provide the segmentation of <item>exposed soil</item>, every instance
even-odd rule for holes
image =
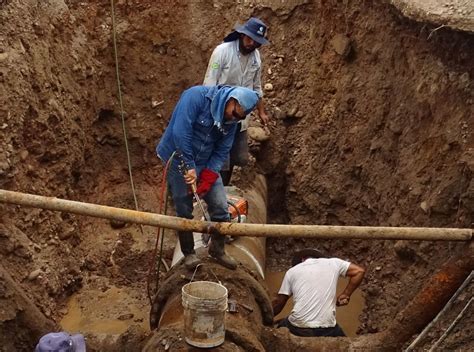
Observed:
[[[262,48],[266,89],[266,106],[273,118],[269,142],[252,142],[253,161],[237,174],[234,182],[243,189],[256,172],[266,174],[269,186],[269,222],[291,224],[375,225],[387,226],[472,227],[474,212],[473,78],[474,35],[456,31],[406,19],[389,2],[309,1],[174,1],[118,0],[116,6],[118,53],[131,163],[139,210],[157,212],[162,168],[153,150],[183,89],[202,82],[209,55],[234,24],[252,15],[261,17],[269,26],[270,46]],[[115,74],[110,3],[106,1],[84,2],[74,0],[22,1],[2,0],[0,6],[0,187],[5,189],[126,208],[136,209],[129,178]],[[143,317],[128,314],[127,305],[149,311],[145,280],[157,229],[137,226],[113,227],[108,221],[36,209],[0,204],[0,351],[31,351],[41,333],[41,322],[24,319],[35,307],[57,324],[68,312],[68,297],[77,292],[121,290],[134,299],[102,312],[127,323],[127,330],[114,335],[88,334],[91,350],[138,351],[145,344],[147,332]],[[368,334],[384,330],[430,275],[448,258],[461,250],[464,244],[431,242],[337,240],[316,241],[274,239],[268,242],[267,255],[269,270],[286,270],[294,249],[317,246],[332,254],[365,266],[368,270],[362,288],[366,303],[358,333]],[[442,344],[442,350],[472,350],[472,307]],[[430,347],[469,301],[473,291],[472,283],[420,347]],[[165,244],[165,260],[171,260],[174,241],[171,234]],[[14,289],[3,281],[8,274],[17,283]]]

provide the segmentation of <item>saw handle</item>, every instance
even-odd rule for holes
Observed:
[[[196,182],[197,180],[197,175],[195,174],[194,177],[194,182],[190,183],[187,182],[188,173],[190,170],[186,165],[183,158],[181,153],[178,153],[177,156],[179,160],[178,169],[183,176],[185,180],[185,182],[191,186],[193,192],[195,192],[197,188]],[[194,172],[195,173],[195,168],[194,170],[193,168]]]

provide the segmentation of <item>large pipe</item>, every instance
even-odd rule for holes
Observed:
[[[226,251],[238,261],[250,270],[256,272],[263,279],[265,275],[266,237],[257,237],[241,236],[236,239],[226,246]],[[247,216],[247,222],[257,224],[263,224],[267,222],[267,185],[264,175],[258,175],[253,182],[248,191],[244,192],[234,187],[226,187],[226,192],[231,195],[238,196],[243,196],[247,201],[250,210]],[[194,233],[195,249],[198,253],[202,253],[207,252],[205,251],[201,233]],[[173,266],[179,262],[183,256],[179,243],[177,240],[171,266]]]
[[[474,243],[467,244],[462,252],[445,262],[437,272],[427,280],[415,297],[409,302],[403,310],[396,315],[391,326],[385,331],[381,333],[379,345],[384,347],[386,351],[398,351],[406,341],[414,335],[420,332],[437,314],[441,310],[458,288],[469,275],[474,268]]]
[[[11,277],[8,271],[4,267],[0,265],[0,285],[2,293],[0,299],[0,330],[6,332],[0,338],[1,352],[5,347],[5,351],[10,350],[17,350],[18,346],[32,345],[38,341],[41,336],[48,332],[56,331],[58,327],[57,324],[45,316],[41,311],[31,300],[25,293],[24,289]],[[17,334],[16,326],[26,327],[29,334]]]
[[[265,351],[258,338],[264,325],[272,324],[273,316],[270,298],[265,288],[264,278],[265,266],[265,237],[240,237],[226,245],[226,252],[232,255],[241,265],[234,271],[226,269],[207,257],[207,251],[203,247],[200,234],[195,234],[195,252],[201,259],[201,265],[192,273],[179,264],[182,257],[178,242],[176,247],[171,270],[166,276],[155,295],[150,315],[150,325],[152,329],[157,329],[145,347],[144,352],[161,350],[160,344],[168,335],[177,336],[184,328],[183,324],[185,314],[181,300],[181,287],[192,280],[203,281],[218,281],[227,287],[229,298],[234,304],[233,311],[226,314],[225,322],[227,347],[230,342],[239,346],[241,350],[250,351]],[[266,180],[262,175],[254,180],[246,193],[234,188],[226,188],[226,192],[231,195],[242,195],[247,200],[249,211],[246,221],[266,223],[266,211],[267,193]],[[173,345],[173,350],[187,350],[186,344],[178,339]],[[213,342],[212,338],[202,336],[202,342],[206,341],[209,348]],[[204,319],[207,313],[200,313],[204,315],[198,319]],[[208,326],[211,335],[212,327]]]
[[[410,240],[468,241],[472,239],[472,229],[440,228],[394,227],[337,226],[315,225],[289,225],[218,223],[184,219],[163,215],[80,202],[4,190],[0,190],[0,202],[40,208],[57,211],[61,211],[84,215],[166,228],[183,231],[191,231],[203,233],[215,231],[223,235],[238,236],[269,237],[299,237],[329,239],[359,239]]]

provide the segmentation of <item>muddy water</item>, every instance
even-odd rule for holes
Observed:
[[[130,295],[126,290],[115,287],[110,287],[107,291],[103,292],[99,290],[91,290],[72,296],[68,302],[67,307],[67,313],[60,322],[61,327],[68,332],[75,332],[118,335],[124,333],[130,325],[136,324],[141,325],[144,329],[148,329],[148,308],[141,303],[135,298]]]
[[[356,336],[356,332],[359,325],[359,316],[362,312],[365,303],[360,290],[358,289],[352,294],[350,302],[347,306],[341,307],[337,307],[336,312],[336,318],[338,323],[343,329],[347,336],[352,337]],[[267,271],[265,278],[272,301],[277,294],[284,276],[285,272],[271,272]],[[291,298],[290,299],[280,314],[276,316],[277,319],[285,317],[289,315],[293,306],[293,302]],[[345,278],[340,278],[338,282],[337,292],[338,294],[342,292],[347,284],[348,280]]]

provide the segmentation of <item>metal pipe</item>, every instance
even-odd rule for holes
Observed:
[[[467,244],[463,251],[455,257],[450,259],[428,280],[417,294],[393,320],[392,325],[385,331],[381,333],[379,341],[380,345],[387,351],[398,351],[402,345],[414,335],[420,332],[437,314],[444,306],[449,299],[468,276],[474,267],[474,242]]]
[[[452,305],[459,295],[471,281],[474,276],[474,269],[466,279],[457,290],[444,307],[437,315],[423,330],[416,338],[403,352],[410,352],[414,350],[416,346],[426,335],[431,328],[431,327],[435,325],[438,321],[444,314],[446,312],[451,309]]]
[[[191,231],[203,233],[215,231],[223,235],[238,236],[269,237],[299,237],[333,239],[340,238],[353,239],[414,240],[467,241],[472,240],[472,229],[438,228],[394,227],[335,226],[321,225],[290,225],[218,223],[184,219],[175,217],[112,207],[74,201],[65,200],[53,197],[47,197],[5,190],[0,190],[0,202],[40,208],[57,211],[61,211],[90,216],[160,227],[183,231]]]
[[[243,264],[246,268],[259,274],[261,278],[265,277],[266,241],[266,237],[255,237],[243,236],[235,239],[229,244],[226,245],[226,251],[238,261]],[[226,192],[229,194],[239,195],[244,194],[244,198],[248,201],[249,207],[251,210],[247,216],[247,222],[257,224],[262,224],[267,222],[267,185],[264,175],[258,175],[255,179],[251,186],[246,192],[239,190],[234,187],[226,187]],[[202,237],[201,233],[194,232],[195,251],[199,254],[205,252],[204,248],[207,244],[203,243]],[[172,267],[180,261],[183,256],[180,246],[179,241],[177,241],[171,265]]]
[[[5,347],[6,340],[3,340],[1,345],[5,350],[9,350],[10,345],[13,351],[13,346],[19,346],[27,341],[31,345],[37,342],[43,334],[53,331],[57,331],[58,325],[53,321],[45,316],[43,312],[37,307],[25,293],[25,290],[15,281],[4,267],[0,264],[0,284],[2,292],[0,299],[0,303],[2,307],[2,313],[0,317],[0,330],[5,331],[6,335],[1,336],[9,339]],[[29,332],[24,336],[19,336],[12,327],[16,325],[24,327]]]

